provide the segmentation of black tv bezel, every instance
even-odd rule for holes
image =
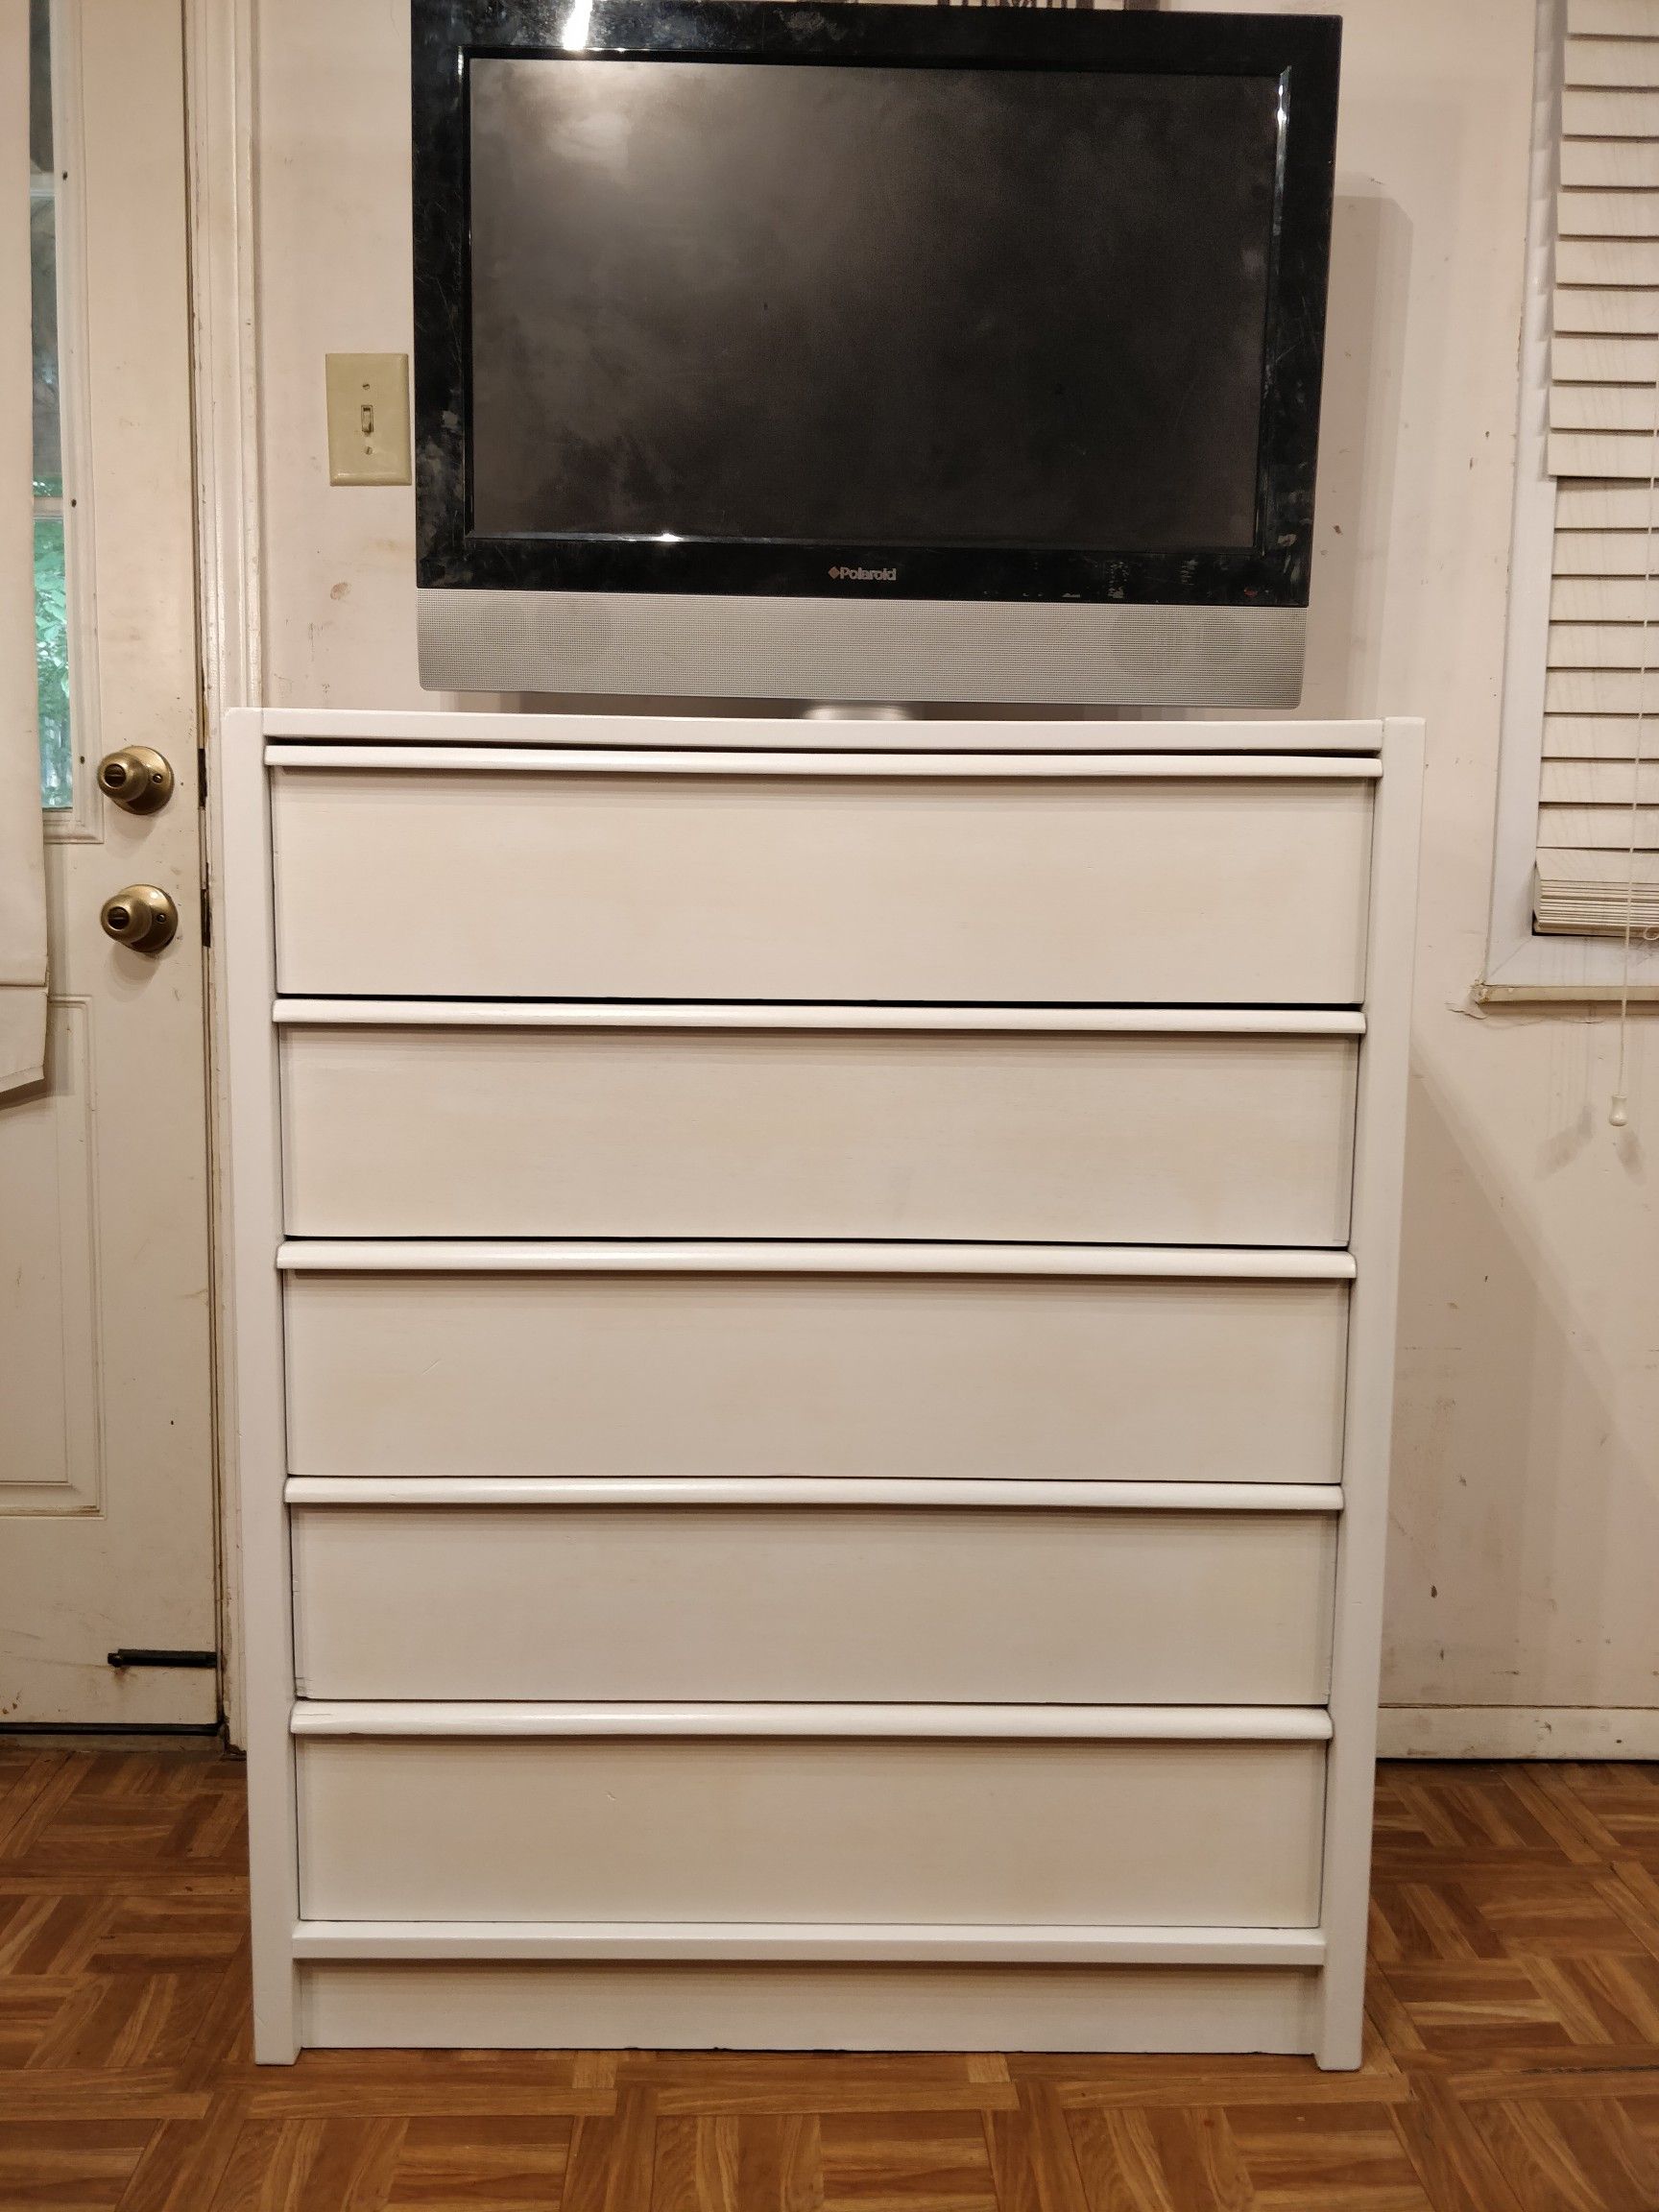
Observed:
[[[1296,608],[1308,605],[1333,192],[1341,23],[1337,17],[831,4],[785,0],[415,0],[413,52],[415,402],[418,579],[422,588]],[[469,63],[483,57],[612,58],[838,65],[1006,67],[1274,77],[1281,86],[1281,132],[1274,247],[1269,277],[1254,545],[1155,553],[1009,546],[941,546],[544,534],[490,538],[469,529]],[[870,582],[830,576],[835,567],[897,572]],[[565,46],[587,15],[581,45]]]

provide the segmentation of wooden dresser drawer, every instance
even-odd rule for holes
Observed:
[[[1250,1015],[1020,1014],[901,1009],[888,1021],[852,1009],[415,1008],[359,1001],[349,1023],[314,999],[283,1006],[285,1212],[291,1236],[846,1238],[1339,1246],[1348,1235],[1358,1015]]]
[[[1326,1513],[739,1506],[327,1504],[294,1511],[296,1662],[301,1695],[340,1699],[621,1699],[1317,1704],[1328,1695],[1335,1517]]]
[[[277,748],[272,749],[277,987],[286,995],[921,1002],[1358,1004],[1362,994],[1374,762],[1351,759],[1042,758],[560,754],[514,749]]]
[[[1116,1924],[1303,1927],[1318,1919],[1324,1741],[1022,1740],[1022,1722],[1039,1709],[1002,1708],[993,1736],[970,1736],[974,1707],[948,1709],[952,1735],[807,1735],[812,1708],[770,1708],[766,1734],[536,1734],[536,1717],[494,1708],[492,1736],[301,1735],[297,1748],[301,1914],[315,1920]],[[1324,1715],[1286,1715],[1322,1736]]]
[[[1342,1254],[1122,1253],[813,1245],[802,1247],[354,1246],[285,1245],[289,1472],[315,1477],[710,1478],[769,1477],[1016,1478],[1334,1482],[1338,1476],[1350,1262]]]

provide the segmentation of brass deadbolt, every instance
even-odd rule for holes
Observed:
[[[180,920],[175,902],[166,892],[153,885],[134,884],[124,887],[105,902],[100,915],[102,928],[112,940],[137,951],[156,955],[174,940]]]
[[[171,765],[161,754],[147,746],[129,746],[106,755],[98,765],[97,783],[106,796],[124,808],[134,813],[151,813],[165,805],[175,790],[175,777]]]

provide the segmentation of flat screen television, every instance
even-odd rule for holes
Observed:
[[[1299,698],[1309,592],[1341,25],[1333,17],[705,0],[416,0],[414,44],[415,370],[421,674],[428,688],[842,702],[1285,706]]]

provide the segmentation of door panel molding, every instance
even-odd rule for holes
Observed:
[[[91,1104],[94,1094],[92,1008],[87,998],[50,998],[44,1082],[9,1101],[0,1118],[0,1156],[8,1187],[21,1192],[25,1211],[9,1221],[9,1240],[22,1260],[0,1279],[0,1397],[9,1408],[10,1442],[0,1461],[0,1515],[97,1513],[102,1508],[104,1475],[101,1331],[103,1298]],[[55,1478],[42,1472],[50,1455],[60,1470]],[[57,1394],[47,1397],[54,1365],[60,1379]],[[31,1260],[47,1272],[31,1277]]]

